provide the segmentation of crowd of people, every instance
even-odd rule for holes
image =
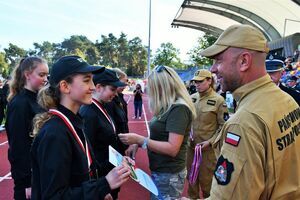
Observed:
[[[22,59],[12,74],[9,84],[9,94],[7,98],[6,129],[9,144],[8,157],[14,182],[14,196],[15,200],[32,199],[118,199],[119,188],[130,178],[130,165],[134,165],[135,155],[139,148],[147,150],[152,179],[158,190],[158,195],[151,194],[151,200],[163,200],[180,199],[184,188],[185,180],[188,180],[188,199],[300,199],[300,145],[297,137],[300,131],[299,91],[292,81],[298,82],[296,69],[283,61],[268,54],[267,41],[260,31],[248,25],[233,25],[226,29],[214,44],[201,52],[201,55],[215,60],[210,70],[197,70],[191,81],[193,91],[191,95],[174,69],[166,66],[157,66],[151,71],[147,81],[147,94],[149,98],[149,108],[153,115],[149,123],[150,135],[146,137],[129,130],[127,104],[122,93],[128,83],[128,75],[119,69],[111,69],[90,65],[78,56],[66,56],[59,59],[54,63],[49,73],[48,64],[44,59],[32,56]],[[141,119],[144,93],[140,84],[136,84],[133,94],[134,98],[134,119]],[[114,167],[109,161],[109,145],[120,152],[125,158],[120,166]],[[229,91],[234,97],[236,104],[234,112],[230,117],[224,95]],[[285,82],[288,73],[292,75]],[[219,91],[215,89],[218,81]]]

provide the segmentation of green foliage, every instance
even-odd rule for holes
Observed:
[[[5,53],[1,52],[0,53],[0,72],[4,78],[5,77],[7,76],[9,71],[8,70],[9,65],[8,64],[5,59]]]
[[[169,42],[167,43],[162,43],[160,47],[161,48],[158,48],[154,57],[154,61],[153,62],[155,66],[158,65],[163,65],[172,67],[177,69],[181,69],[185,68],[184,64],[182,64],[180,59],[178,56],[180,52],[179,53],[179,49],[176,49],[173,45],[173,44]]]
[[[205,34],[203,37],[198,39],[198,45],[188,52],[189,56],[190,54],[190,59],[196,67],[197,66],[211,66],[213,61],[211,59],[204,57],[200,56],[199,52],[206,48],[212,45],[217,39],[215,36],[209,34]]]
[[[10,73],[15,66],[16,66],[17,62],[19,62],[20,59],[26,56],[27,52],[23,49],[19,47],[18,46],[11,43],[9,43],[9,47],[8,48],[4,48],[5,54],[5,59],[9,66],[9,71]]]
[[[130,76],[143,76],[147,69],[147,47],[142,44],[142,40],[138,37],[128,39],[126,34],[122,33],[117,37],[111,33],[106,36],[101,34],[100,40],[94,43],[85,36],[79,35],[73,35],[69,38],[64,39],[61,43],[52,43],[48,41],[45,41],[41,43],[33,43],[34,49],[25,50],[13,44],[9,44],[9,47],[0,54],[0,69],[2,73],[10,73],[20,59],[26,56],[39,56],[47,60],[49,66],[51,69],[52,64],[58,59],[63,56],[70,55],[77,55],[83,58],[89,63],[93,65],[100,65],[108,67],[119,68],[124,71]],[[155,55],[154,61],[151,65],[152,69],[156,65],[166,65],[178,69],[183,69],[187,67],[183,64],[182,64],[178,56],[180,51],[174,47],[172,43],[163,43],[157,51]]]

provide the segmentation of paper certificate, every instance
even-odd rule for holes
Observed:
[[[155,195],[157,196],[158,194],[158,190],[150,176],[145,172],[143,170],[136,168],[135,170],[133,166],[127,161],[131,169],[131,172],[130,177],[144,187]],[[109,146],[109,162],[116,166],[122,165],[122,162],[124,158],[122,155],[111,146]]]

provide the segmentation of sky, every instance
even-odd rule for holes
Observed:
[[[138,37],[141,38],[144,45],[148,45],[149,15],[149,0],[9,0],[0,0],[0,51],[7,47],[9,43],[13,43],[27,50],[33,47],[34,42],[42,43],[44,41],[59,43],[73,35],[84,35],[93,42],[101,39],[101,35],[107,35],[112,32],[118,38],[121,32],[126,34],[128,40]],[[175,48],[180,49],[180,58],[187,64],[189,56],[185,54],[195,46],[199,37],[204,34],[200,31],[183,27],[176,28],[172,28],[171,24],[184,0],[152,0],[151,37],[151,49],[153,53],[160,47],[161,43],[171,42]]]

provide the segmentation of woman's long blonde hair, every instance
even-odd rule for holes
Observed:
[[[9,85],[9,92],[8,99],[7,97],[8,102],[21,91],[24,87],[26,83],[26,79],[25,74],[26,71],[31,72],[39,65],[37,64],[45,63],[46,65],[47,61],[42,58],[34,56],[30,56],[32,57],[29,57],[21,59],[20,63],[14,69],[11,76],[12,78]]]
[[[148,78],[148,83],[147,88],[149,92],[149,105],[150,109],[154,114],[156,116],[163,114],[175,103],[180,103],[186,105],[192,113],[192,117],[195,118],[196,116],[196,111],[193,103],[184,84],[181,80],[177,73],[171,68],[166,66],[159,66],[160,70],[159,71],[157,66],[151,73]]]

